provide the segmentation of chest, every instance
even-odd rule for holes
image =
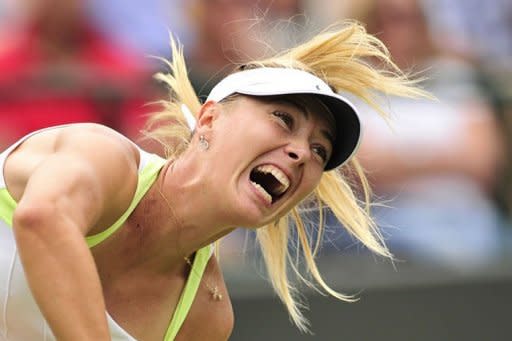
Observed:
[[[189,268],[185,268],[173,275],[161,277],[142,277],[135,274],[130,274],[121,281],[114,281],[102,277],[105,301],[109,315],[116,321],[119,326],[136,339],[142,341],[163,341],[172,319],[176,320],[181,316],[184,320],[174,340],[185,340],[189,341],[200,340],[227,340],[233,327],[233,313],[230,301],[222,275],[213,256],[207,266],[194,296],[188,312],[176,313],[180,306],[186,305],[185,300],[180,302],[188,278],[195,275]],[[218,294],[214,297],[212,288]]]

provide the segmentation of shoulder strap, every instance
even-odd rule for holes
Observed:
[[[12,220],[14,211],[16,207],[16,203],[9,193],[6,188],[0,188],[0,219],[6,222],[8,226],[12,226]]]
[[[133,211],[142,198],[146,193],[154,182],[161,168],[165,164],[166,160],[156,155],[151,154],[144,167],[140,173],[139,171],[139,177],[136,191],[131,203],[127,210],[124,213],[113,225],[98,234],[86,237],[86,241],[89,247],[91,248],[97,245],[115,233],[122,225]]]
[[[173,341],[181,327],[193,303],[195,297],[205,269],[212,254],[211,249],[211,244],[202,248],[196,252],[190,273],[178,303],[163,341]]]

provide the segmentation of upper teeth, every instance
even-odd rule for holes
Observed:
[[[290,184],[290,181],[288,177],[278,168],[272,165],[263,165],[256,168],[257,171],[268,174],[270,173],[271,174],[280,182],[281,186],[277,189],[276,188],[277,195],[284,193],[288,188]]]

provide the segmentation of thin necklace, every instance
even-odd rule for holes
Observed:
[[[221,301],[223,297],[218,288],[217,285],[211,285],[206,278],[205,278],[204,283],[212,297],[215,301]],[[185,256],[184,258],[186,263],[190,266],[191,272],[192,272],[199,278],[203,277],[203,278],[206,276],[202,276],[196,272],[196,269],[194,269],[193,264],[189,257]]]
[[[204,281],[202,281],[205,285],[212,297],[216,301],[220,301],[223,297],[219,290],[217,285],[212,285],[205,277],[198,273],[194,267],[192,262],[189,256],[183,256],[186,263],[190,268],[191,272],[200,279],[204,278]],[[162,192],[158,186],[158,191],[160,195],[163,199],[168,207],[169,211],[169,214],[174,222],[179,226],[174,210],[166,197]]]

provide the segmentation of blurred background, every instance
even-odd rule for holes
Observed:
[[[138,142],[147,114],[158,108],[146,104],[169,95],[151,76],[165,68],[153,56],[169,58],[169,33],[183,44],[193,85],[202,98],[238,62],[267,55],[305,40],[333,22],[348,18],[359,20],[388,46],[396,63],[406,71],[425,77],[421,85],[437,96],[439,101],[387,99],[382,103],[391,116],[390,125],[362,103],[358,103],[366,128],[359,155],[375,191],[374,216],[397,260],[393,262],[375,257],[344,233],[342,227],[329,216],[326,241],[317,261],[328,283],[337,290],[358,295],[358,303],[342,303],[305,289],[304,299],[311,306],[306,316],[311,319],[313,335],[298,334],[265,280],[263,268],[251,235],[239,230],[223,242],[221,259],[232,298],[237,322],[231,340],[512,340],[512,221],[512,0],[171,0],[0,0],[0,150],[34,129],[73,122],[97,122],[110,126]]]

